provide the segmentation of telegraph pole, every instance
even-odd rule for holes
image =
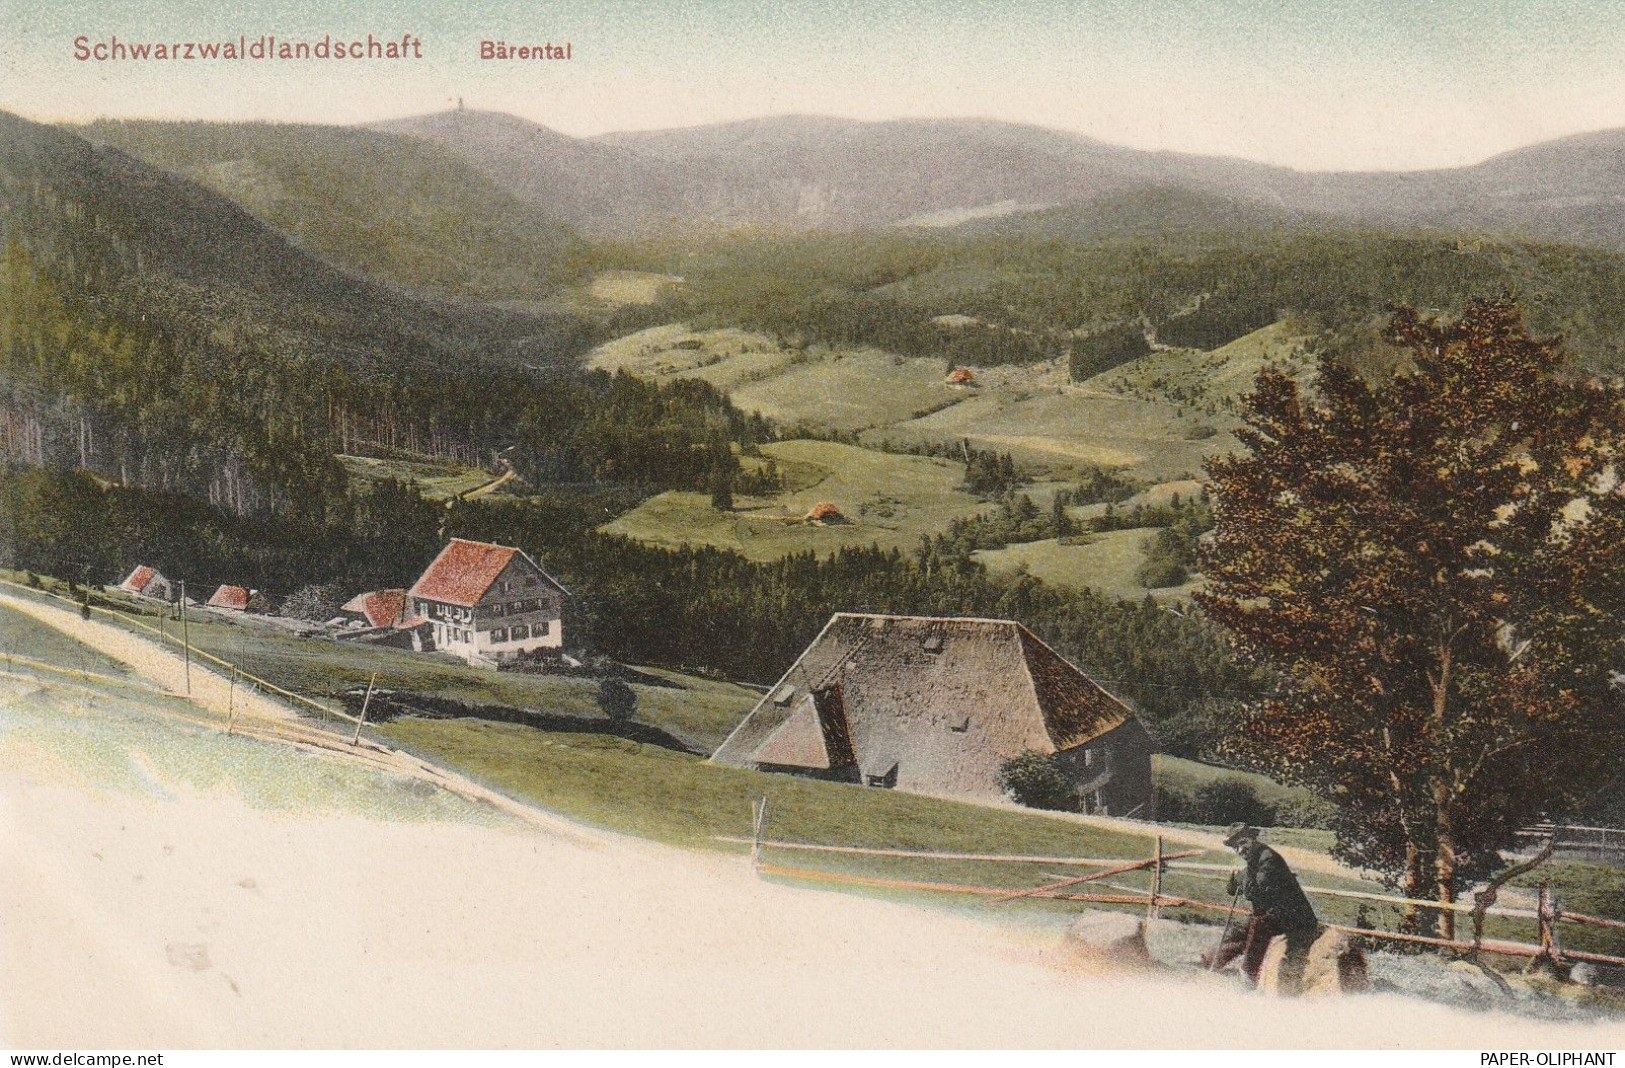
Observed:
[[[185,580],[180,581],[180,610],[183,627],[183,647],[185,667],[185,683],[187,698],[191,697],[190,651],[189,636],[189,621],[186,609],[186,587]]]

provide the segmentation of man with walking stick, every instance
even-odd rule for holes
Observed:
[[[1287,939],[1287,960],[1297,972],[1319,933],[1319,923],[1312,906],[1291,869],[1280,854],[1259,840],[1259,829],[1238,822],[1229,828],[1224,842],[1244,859],[1246,868],[1231,875],[1232,908],[1238,895],[1247,897],[1252,914],[1246,925],[1227,925],[1219,946],[1205,959],[1210,970],[1218,970],[1238,957],[1242,958],[1242,970],[1255,986],[1264,957],[1272,938],[1283,934]]]

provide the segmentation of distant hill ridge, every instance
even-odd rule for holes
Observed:
[[[679,225],[857,229],[896,225],[917,217],[986,209],[992,214],[1076,204],[1152,186],[1204,194],[1287,217],[1333,217],[1359,224],[1500,232],[1614,248],[1625,248],[1625,130],[1577,135],[1505,153],[1473,166],[1433,171],[1311,173],[1239,159],[1130,149],[1064,131],[984,119],[903,119],[873,122],[804,115],[576,138],[511,115],[462,110],[372,124],[373,128],[437,142],[520,197],[591,233],[632,234]]]

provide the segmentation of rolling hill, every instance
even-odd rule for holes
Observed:
[[[620,133],[579,140],[513,116],[477,111],[455,111],[376,124],[373,128],[428,139],[451,149],[512,192],[589,231],[624,235],[681,227],[766,227],[856,229],[897,224],[942,212],[1000,205],[1004,211],[1050,206],[1151,185],[1203,185],[1234,172],[1256,182],[1271,168],[1240,161],[1137,152],[1056,130],[983,120],[905,120],[870,122],[811,116],[791,116],[674,130]]]
[[[653,165],[647,158],[608,144],[573,138],[532,122],[501,113],[460,110],[373,124],[372,129],[436,144],[519,199],[573,225],[598,233],[616,233],[661,225],[680,202],[683,182],[677,168]]]
[[[786,116],[680,129],[615,133],[576,139],[511,115],[458,111],[375,124],[376,128],[440,143],[520,197],[590,232],[628,236],[682,227],[875,228],[915,222],[938,224],[1083,203],[1136,191],[1173,190],[1231,202],[1219,214],[1248,225],[1302,217],[1319,227],[1328,216],[1343,225],[1480,231],[1609,248],[1625,247],[1625,131],[1606,131],[1535,145],[1466,167],[1419,172],[1304,172],[1237,159],[1128,149],[1064,131],[989,120],[900,120],[873,122],[814,116]]]
[[[439,297],[487,300],[540,300],[564,283],[579,280],[582,242],[572,229],[535,205],[519,199],[453,154],[424,141],[368,130],[333,126],[232,123],[102,121],[76,130],[93,143],[118,149],[224,196],[302,249],[348,271]]]
[[[345,487],[333,453],[369,446],[469,460],[493,442],[512,444],[517,407],[541,401],[540,378],[546,376],[549,420],[537,433],[556,447],[564,426],[580,427],[586,407],[603,404],[602,389],[584,381],[571,358],[580,346],[575,321],[492,309],[488,305],[427,300],[342,270],[299,247],[232,201],[190,180],[64,130],[0,113],[0,400],[0,415],[19,430],[0,439],[5,458],[36,466],[88,469],[115,483],[191,493],[244,513],[291,506],[319,510]]]

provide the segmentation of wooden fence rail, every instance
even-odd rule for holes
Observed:
[[[758,845],[762,848],[867,856],[974,862],[1021,863],[1091,867],[1106,867],[1124,863],[1124,858],[1059,857],[1017,854],[994,854],[841,846],[753,839],[734,836],[713,836],[713,841],[731,844]],[[1414,899],[1368,892],[1305,885],[1302,889],[1311,894],[1401,906],[1448,910],[1470,915],[1473,905],[1457,902],[1448,904],[1428,899]],[[1164,858],[1163,869],[1185,872],[1200,877],[1225,878],[1241,869],[1234,865],[1194,862],[1168,858]],[[1538,910],[1499,906],[1486,909],[1487,914],[1507,918],[1538,919]],[[1576,915],[1564,912],[1563,918],[1586,923]],[[1151,861],[1144,861],[1142,865],[1149,868]]]
[[[237,665],[186,643],[185,647],[190,656],[207,660],[229,671],[235,671],[238,678],[250,682],[260,690],[274,694],[295,705],[312,709],[324,715],[355,723],[359,717],[286,689],[243,670]],[[184,643],[180,637],[146,623],[136,612],[100,605],[89,605],[92,612],[107,615],[121,622],[138,627],[158,637],[160,642],[180,646]],[[77,610],[83,609],[83,604],[51,591],[33,588],[10,580],[0,579],[0,586],[8,586],[34,596],[41,596],[61,602]]]
[[[716,836],[713,841],[750,846],[753,866],[759,874],[844,885],[978,896],[993,905],[1024,898],[1144,906],[1152,916],[1162,907],[1195,909],[1235,915],[1248,915],[1246,908],[1161,892],[1163,871],[1186,871],[1199,877],[1220,877],[1241,870],[1235,866],[1187,861],[1202,850],[1164,854],[1160,837],[1150,859],[1070,857],[828,845],[764,839],[759,816],[765,812],[765,799],[752,811],[757,817],[754,837]],[[1094,874],[1070,878],[1035,887],[1019,888],[890,878],[770,864],[761,858],[771,849],[843,855],[947,861],[1057,865],[1105,869]],[[1537,944],[1498,939],[1456,940],[1330,924],[1324,926],[1362,937],[1470,952],[1597,963],[1625,967],[1625,957],[1557,947],[1555,927],[1559,921],[1625,930],[1625,921],[1563,911],[1550,904],[1550,894],[1543,889],[1541,909],[1490,907],[1486,914],[1538,921],[1541,941]],[[1323,887],[1303,886],[1308,894],[1371,901],[1395,906],[1471,912],[1474,906]],[[1136,870],[1153,871],[1153,883],[1150,892],[1105,883],[1119,893],[1103,894],[1073,890],[1073,886]]]

